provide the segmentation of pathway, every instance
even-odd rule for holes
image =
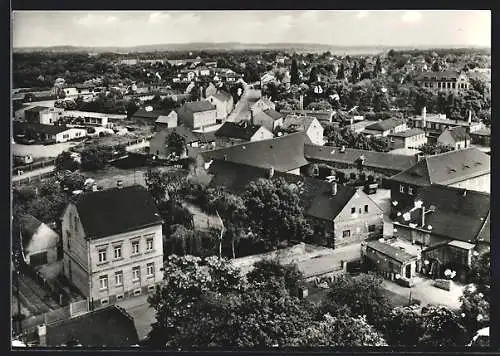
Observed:
[[[230,122],[238,122],[245,119],[250,119],[249,101],[252,99],[257,100],[261,95],[260,90],[251,89],[249,85],[245,85],[243,94],[239,100],[236,104],[233,110],[226,120]]]

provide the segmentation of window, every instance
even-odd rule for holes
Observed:
[[[413,188],[411,187],[408,188],[408,193],[409,195],[413,195]]]
[[[121,245],[119,246],[114,246],[114,258],[117,259],[122,257]]]
[[[139,281],[140,277],[140,266],[137,266],[132,268],[132,280],[135,281]]]
[[[101,290],[104,290],[108,288],[108,279],[107,275],[104,275],[99,277],[99,285]]]
[[[343,233],[343,238],[349,238],[350,236],[350,230],[344,230]]]
[[[123,273],[122,271],[119,271],[115,272],[115,285],[118,286],[122,286],[123,284]]]
[[[99,249],[99,253],[98,251],[99,257],[99,263],[106,262],[107,258],[107,253],[106,249]]]
[[[400,185],[400,193],[404,193],[404,186],[402,185]]]
[[[452,88],[455,89],[456,87],[456,83],[452,83]]]
[[[368,213],[368,205],[365,205],[364,208],[364,212],[367,213]]]
[[[356,210],[355,206],[354,208],[353,206],[351,209],[351,214],[355,214]]]
[[[148,263],[147,266],[147,271],[146,275],[149,277],[155,276],[154,275],[155,271],[154,267],[154,263]]]
[[[139,241],[133,241],[132,244],[132,254],[138,254],[139,252]]]
[[[368,227],[368,231],[370,232],[374,232],[376,227],[376,225],[372,224],[374,225],[369,225]]]
[[[118,294],[116,298],[117,300],[118,301],[124,300],[122,299],[124,298],[123,294],[119,294],[119,296]]]
[[[148,251],[152,251],[153,249],[153,238],[148,238],[146,241],[146,250]]]

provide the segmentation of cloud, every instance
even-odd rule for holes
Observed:
[[[402,19],[402,21],[407,22],[417,22],[421,20],[422,15],[420,12],[416,11],[407,11],[403,14]]]
[[[116,22],[118,19],[117,17],[112,15],[92,14],[86,14],[88,15],[78,18],[76,22],[80,25],[87,27],[91,27],[111,24]]]
[[[148,20],[149,23],[159,23],[170,20],[171,16],[170,14],[162,12],[154,12],[149,15]]]
[[[362,19],[360,18],[364,18],[368,16],[369,15],[369,11],[362,10],[364,11],[359,11],[356,15],[356,17]]]

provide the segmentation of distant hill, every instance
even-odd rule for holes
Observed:
[[[158,52],[175,51],[200,51],[205,50],[209,51],[254,50],[278,50],[302,52],[319,52],[330,51],[335,54],[343,54],[347,53],[358,54],[372,54],[387,51],[390,49],[400,50],[433,48],[429,46],[407,47],[373,46],[336,46],[320,44],[294,43],[281,43],[259,44],[247,43],[230,42],[226,43],[195,43],[173,44],[156,44],[125,47],[96,47],[74,46],[27,47],[19,47],[13,49],[13,53],[41,52],[76,53],[86,52],[101,53],[107,52],[122,53]],[[444,48],[458,48],[449,46]]]

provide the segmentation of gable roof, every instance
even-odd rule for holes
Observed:
[[[29,242],[38,229],[43,223],[33,216],[29,214],[23,214],[19,219],[20,226],[21,230],[22,242],[23,247],[26,248]]]
[[[444,131],[441,135],[446,134],[444,133],[448,131],[453,140],[456,142],[468,140],[470,139],[470,137],[467,132],[465,128],[466,127],[459,126],[457,127],[449,128]]]
[[[304,148],[304,153],[306,158],[309,159],[321,160],[326,162],[350,164],[355,164],[361,155],[365,157],[364,166],[399,171],[405,170],[413,166],[417,161],[416,157],[412,156],[391,154],[383,152],[378,152],[365,150],[346,148],[342,154],[340,147],[322,146],[306,144]]]
[[[311,125],[314,121],[318,121],[319,124],[319,122],[315,117],[307,116],[287,115],[283,121],[283,128],[294,128],[302,130],[307,131]]]
[[[473,243],[485,225],[490,212],[490,194],[458,188],[436,184],[422,189],[417,195],[415,199],[423,201],[423,205],[427,210],[432,204],[436,211],[425,214],[425,226],[421,227],[421,209],[417,209],[410,213],[410,222],[417,223],[417,228],[427,230],[429,225],[432,226],[431,233],[452,239]],[[401,216],[395,220],[403,225],[409,225]],[[486,230],[482,234],[483,240],[490,230],[486,226]]]
[[[390,118],[388,119],[379,121],[371,125],[366,126],[365,128],[366,130],[385,131],[392,129],[403,124],[405,122],[401,119],[395,118]]]
[[[39,112],[44,111],[49,109],[49,107],[41,106],[35,106],[25,110],[25,112]]]
[[[442,71],[438,72],[425,72],[421,73],[417,76],[417,80],[430,80],[434,81],[445,80],[456,81],[460,75],[460,72],[456,71]]]
[[[334,110],[281,110],[281,113],[285,115],[288,114],[292,114],[304,116],[311,116],[316,118],[320,121],[326,121],[331,122],[334,114]]]
[[[425,133],[422,129],[416,128],[411,128],[411,129],[400,132],[388,134],[390,135],[387,136],[392,137],[399,137],[404,138],[411,137],[422,134],[426,134]]]
[[[304,145],[305,135],[301,132],[266,140],[262,140],[233,145],[233,146],[199,153],[206,163],[213,159],[225,159],[229,161],[264,168],[269,168],[273,167],[275,170],[285,172],[299,168],[308,164],[304,156]]]
[[[222,90],[217,90],[217,91],[213,96],[219,100],[225,102],[230,101],[232,97],[230,94]]]
[[[226,121],[215,133],[215,137],[221,137],[236,138],[250,141],[253,136],[262,126],[258,125],[252,125],[245,121],[239,122],[240,123],[230,122]]]
[[[117,306],[112,305],[107,307],[95,310],[83,315],[46,325],[46,338],[47,346],[59,346],[67,344],[72,339],[87,347],[129,347],[138,343],[139,339],[133,320],[124,310]]]
[[[331,184],[325,181],[293,174],[283,172],[275,171],[272,179],[283,179],[289,184],[293,184],[301,188],[301,196],[302,202],[305,208],[305,214],[314,217],[322,219],[331,220],[335,218],[354,195],[357,189],[350,187],[337,184],[337,193],[334,197],[330,194],[331,190]],[[269,179],[269,169],[221,160],[214,160],[208,170],[208,174],[212,177],[209,185],[216,186],[222,186],[231,192],[236,193],[242,193],[250,182],[260,179]]]
[[[398,247],[393,246],[389,244],[374,240],[375,241],[367,241],[366,246],[371,248],[379,252],[388,257],[401,263],[407,262],[417,258],[417,256],[410,254],[403,250]]]
[[[391,177],[391,179],[400,182],[418,185],[440,184],[447,185],[451,184],[482,175],[490,173],[491,169],[490,162],[491,157],[473,146],[462,150],[455,150],[444,153],[426,157],[412,167]]]
[[[200,101],[188,102],[183,105],[183,108],[192,112],[202,112],[206,111],[215,110],[216,108],[214,105],[209,102],[205,100]]]
[[[173,110],[167,115],[163,115],[159,116],[155,123],[164,123],[168,124],[173,119],[175,120],[177,117],[177,113]]]
[[[95,239],[116,234],[122,233],[149,226],[162,223],[162,221],[152,197],[144,187],[137,185],[94,192],[83,193],[77,200],[75,204],[87,239]]]
[[[264,97],[261,97],[257,100],[256,101],[250,100],[248,101],[251,102],[251,107],[253,107],[259,102],[271,108],[274,107],[275,104],[266,96],[262,96]]]
[[[260,116],[264,114],[269,117],[275,121],[282,118],[283,116],[282,114],[271,108],[269,108],[255,114],[255,116]]]

